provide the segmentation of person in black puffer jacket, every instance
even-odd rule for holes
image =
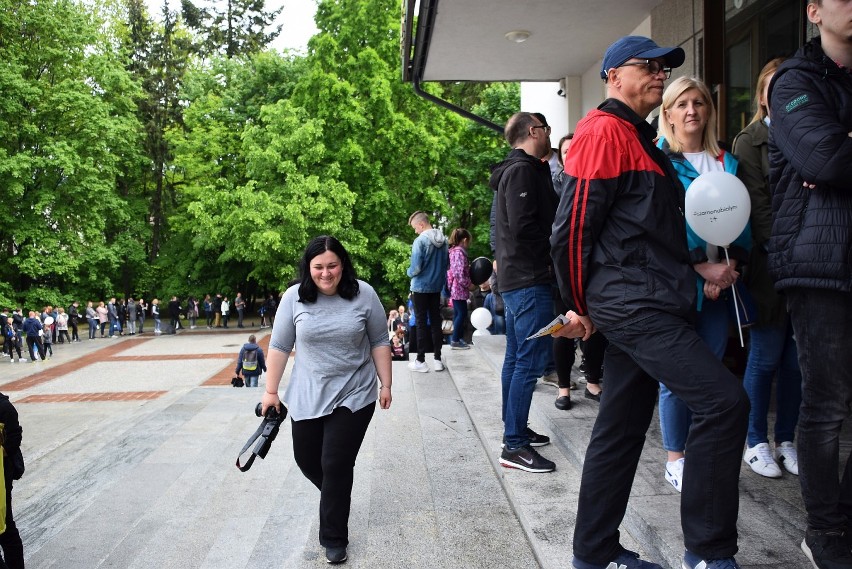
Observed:
[[[770,86],[771,121],[769,143],[770,181],[774,219],[768,249],[770,271],[777,289],[785,293],[796,339],[803,379],[798,441],[799,474],[808,525],[802,549],[816,567],[852,568],[852,558],[847,539],[852,516],[847,498],[852,494],[852,455],[844,457],[847,475],[839,480],[839,433],[852,405],[852,350],[848,349],[852,330],[852,144],[852,44],[847,37],[852,6],[833,0],[810,0],[807,6],[808,19],[819,27],[821,36],[810,41],[778,68]]]

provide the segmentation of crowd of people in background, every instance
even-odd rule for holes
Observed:
[[[55,345],[81,342],[81,332],[90,340],[138,335],[149,332],[155,335],[175,334],[186,326],[192,330],[205,325],[207,329],[220,328],[227,329],[232,318],[236,317],[236,328],[245,328],[244,318],[250,306],[239,291],[233,299],[221,293],[207,294],[201,299],[191,295],[183,302],[173,295],[168,301],[153,298],[149,302],[142,298],[121,298],[111,297],[105,301],[87,301],[84,306],[78,301],[74,301],[67,307],[44,306],[41,311],[5,308],[0,313],[0,330],[2,334],[2,357],[12,362],[31,362],[50,359]],[[257,310],[261,328],[271,326],[274,321],[278,303],[277,295],[271,293],[260,299]]]

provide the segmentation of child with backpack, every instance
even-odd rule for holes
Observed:
[[[9,318],[3,330],[3,334],[6,348],[10,358],[10,363],[14,363],[14,356],[13,351],[16,351],[18,356],[18,362],[27,361],[25,358],[22,358],[21,348],[22,342],[20,333],[14,324],[11,318]]]
[[[245,378],[245,387],[257,387],[260,374],[267,370],[263,351],[256,342],[256,338],[253,334],[249,336],[248,341],[241,349],[238,358],[235,373],[238,377],[241,373]]]

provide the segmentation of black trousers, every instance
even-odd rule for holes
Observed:
[[[319,512],[319,543],[325,547],[344,547],[348,545],[348,522],[350,510],[355,461],[375,409],[375,402],[354,413],[345,407],[339,407],[329,415],[317,418],[292,422],[292,435],[295,461],[302,472],[321,492]]]
[[[657,312],[648,318],[605,333],[609,343],[605,356],[604,371],[606,385],[584,462],[573,545],[575,556],[586,562],[605,565],[621,552],[618,528],[624,516],[637,467],[658,396],[658,381],[663,383],[693,411],[693,421],[688,437],[681,505],[681,521],[686,549],[706,559],[731,557],[737,552],[738,481],[748,421],[749,401],[739,379],[724,366],[686,320],[671,314]]]
[[[559,388],[567,389],[570,388],[571,373],[575,360],[575,342],[574,338],[553,337],[552,344],[553,358],[557,375]],[[554,310],[554,314],[565,314],[569,309],[562,299],[558,288],[553,287],[552,291]]]
[[[27,336],[26,339],[30,357],[30,361],[35,361],[35,353],[33,348],[36,347],[40,359],[44,360],[46,356],[45,353],[45,349],[43,344],[38,337]]]
[[[441,348],[443,343],[442,320],[440,312],[440,293],[421,293],[413,292],[412,299],[414,304],[417,338],[417,361],[425,362],[425,348],[428,344],[428,339],[431,334],[435,360],[441,360]],[[430,325],[426,325],[428,319]]]

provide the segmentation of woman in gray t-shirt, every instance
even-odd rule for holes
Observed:
[[[292,422],[294,457],[303,474],[321,491],[319,541],[325,547],[328,563],[341,563],[347,559],[348,523],[355,461],[375,408],[377,396],[382,410],[391,405],[391,354],[383,306],[373,288],[365,282],[357,280],[349,255],[338,240],[329,236],[319,236],[309,243],[300,262],[301,283],[291,287],[284,293],[276,314],[267,361],[266,391],[261,400],[264,414],[272,404],[280,410],[278,389],[289,355],[294,349],[298,353],[284,397]]]

